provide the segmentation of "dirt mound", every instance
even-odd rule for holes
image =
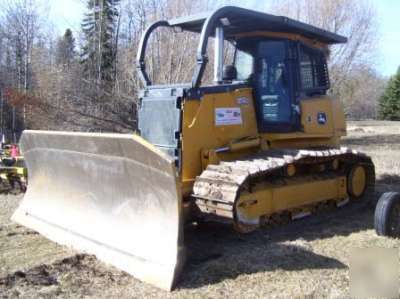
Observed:
[[[25,272],[23,271],[17,271],[3,278],[0,278],[0,286],[3,285],[6,287],[13,287],[18,284],[27,284],[45,286],[53,285],[58,283],[57,279],[50,274],[49,269],[50,267],[46,265],[41,265]]]
[[[45,297],[74,297],[74,294],[82,294],[82,290],[87,296],[95,295],[88,291],[83,291],[96,280],[100,280],[102,285],[111,284],[115,283],[120,284],[122,279],[130,277],[128,275],[121,272],[112,273],[98,265],[98,262],[94,256],[82,254],[77,255],[63,259],[52,264],[47,265],[43,264],[26,270],[19,270],[0,279],[0,294],[6,297],[20,297],[27,298],[39,296],[39,294]]]

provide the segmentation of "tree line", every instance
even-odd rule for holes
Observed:
[[[47,23],[45,9],[37,0],[6,0],[0,4],[0,128],[10,138],[18,139],[18,135],[24,128],[37,129],[90,131],[131,132],[136,129],[136,103],[138,91],[141,87],[135,69],[135,58],[141,34],[150,23],[159,19],[169,19],[213,9],[224,4],[240,4],[240,1],[185,0],[87,0],[85,15],[79,28],[67,29],[60,37]],[[345,105],[347,115],[352,118],[375,118],[378,114],[378,100],[383,93],[386,82],[374,70],[377,29],[375,9],[369,1],[345,0],[312,0],[282,1],[272,0],[262,8],[267,12],[291,17],[349,37],[349,43],[332,47],[329,60],[332,84],[331,93],[340,97]],[[199,37],[188,32],[175,33],[168,29],[160,29],[153,36],[148,47],[147,66],[154,82],[163,83],[189,82],[195,65],[195,53]],[[212,73],[209,67],[207,73]]]
[[[391,120],[400,121],[400,65],[397,70],[396,74],[391,77],[384,92],[379,101],[379,118],[385,120]]]

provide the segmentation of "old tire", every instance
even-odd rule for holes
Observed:
[[[383,194],[380,198],[377,205],[375,210],[374,223],[375,229],[377,234],[383,236],[400,237],[400,193],[393,192],[389,192]]]

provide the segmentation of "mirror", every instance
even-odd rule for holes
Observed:
[[[232,81],[236,79],[237,77],[237,71],[235,66],[233,65],[224,65],[223,70],[223,81]]]

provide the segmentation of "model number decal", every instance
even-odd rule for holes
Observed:
[[[241,109],[239,108],[216,108],[215,111],[215,125],[217,126],[230,125],[238,125],[242,124],[242,120]]]
[[[318,124],[323,125],[325,125],[327,122],[327,118],[326,113],[322,112],[320,112],[317,114],[317,118]]]
[[[237,98],[237,104],[240,105],[248,105],[249,103],[249,99],[246,97],[241,97]]]

